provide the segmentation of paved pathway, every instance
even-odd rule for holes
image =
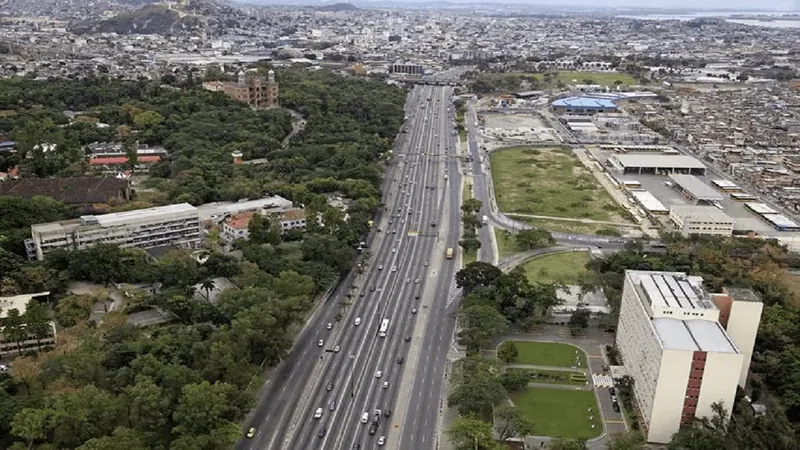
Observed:
[[[586,374],[586,368],[578,368],[574,369],[569,367],[551,366],[543,365],[521,364],[515,364],[507,364],[506,367],[523,369],[542,370],[564,372],[579,373]]]
[[[624,222],[619,222],[595,220],[591,219],[558,217],[542,215],[536,215],[511,212],[507,212],[506,215],[514,217],[522,217],[540,219],[563,221],[584,223],[587,224],[595,224],[637,228],[640,227],[635,224]]]

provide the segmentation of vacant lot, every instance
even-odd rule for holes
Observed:
[[[566,389],[529,388],[523,392],[512,394],[511,398],[525,416],[534,423],[534,435],[581,439],[588,439],[598,436],[603,429],[595,397],[592,391]]]
[[[584,368],[587,366],[585,353],[574,346],[568,344],[547,342],[519,341],[514,341],[520,353],[515,363],[524,364],[559,367],[575,367],[576,357],[580,359],[580,367]]]
[[[533,259],[524,265],[525,272],[530,282],[547,283],[557,282],[567,285],[572,285],[577,284],[580,278],[585,272],[585,267],[589,260],[589,255],[585,252],[565,252],[540,257]]]
[[[619,213],[620,208],[597,182],[592,175],[569,149],[539,148],[520,146],[491,152],[491,167],[497,201],[501,210],[507,213],[519,213],[554,217],[583,218],[595,220],[624,222]]]
[[[587,84],[606,85],[613,86],[617,84],[616,81],[620,81],[622,85],[628,85],[639,84],[633,77],[625,73],[591,72],[565,71],[558,72],[557,80],[565,84]],[[592,81],[589,83],[586,81]]]

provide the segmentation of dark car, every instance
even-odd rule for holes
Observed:
[[[402,357],[398,357],[397,359],[397,363],[399,364],[403,364],[404,360],[404,358]]]
[[[613,402],[612,405],[613,410],[616,412],[620,412],[620,408],[618,403],[617,402]]]
[[[609,387],[609,391],[610,395],[614,396],[615,394],[615,388],[611,387],[610,389]]]
[[[369,434],[371,435],[375,435],[377,431],[378,427],[378,424],[374,422],[373,421],[370,425],[369,430]]]
[[[322,438],[325,437],[326,433],[326,427],[322,427],[319,431],[318,433],[318,437]]]
[[[329,382],[326,387],[327,392],[328,391],[331,391],[334,387],[334,386],[333,382]]]
[[[384,416],[388,418],[389,417],[391,416],[392,410],[390,409],[388,409],[384,411]]]
[[[406,342],[410,342],[411,338],[412,337],[408,336],[406,337],[405,337],[404,341]]]

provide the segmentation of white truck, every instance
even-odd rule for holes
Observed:
[[[487,215],[483,215],[482,218],[483,225],[484,224],[488,224],[488,222],[489,220]]]

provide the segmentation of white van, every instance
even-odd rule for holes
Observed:
[[[314,415],[315,420],[316,419],[320,419],[322,417],[323,413],[323,409],[322,407],[318,407]]]
[[[361,417],[361,422],[362,424],[366,424],[368,422],[369,418],[369,414],[368,412],[364,412]]]
[[[361,318],[359,317],[357,317],[354,322],[355,327],[356,326],[360,325],[361,321]]]

